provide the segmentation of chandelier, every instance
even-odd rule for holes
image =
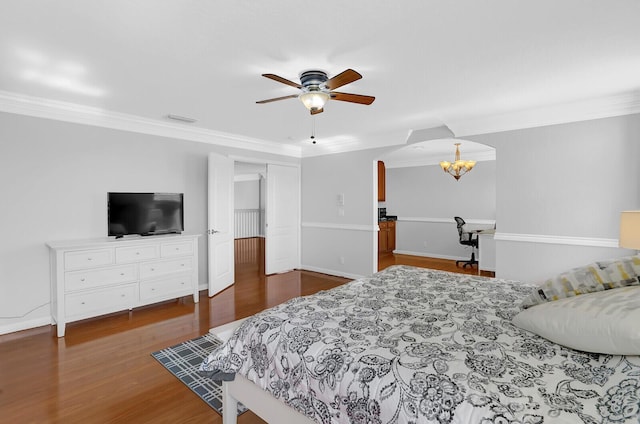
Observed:
[[[465,174],[475,167],[476,161],[470,161],[472,160],[465,161],[460,159],[460,155],[459,146],[462,143],[455,143],[456,149],[454,162],[442,161],[441,160],[440,165],[444,172],[448,173],[453,176],[457,180],[459,180],[461,176]]]

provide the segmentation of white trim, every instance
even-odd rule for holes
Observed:
[[[469,257],[452,256],[433,253],[423,252],[419,252],[400,250],[394,250],[393,253],[396,254],[408,255],[422,257],[441,259],[450,260],[465,260],[465,261],[469,259]]]
[[[397,221],[412,222],[442,223],[447,224],[457,224],[453,218],[445,218],[423,217],[398,217]],[[494,225],[496,221],[491,219],[465,219],[465,223],[473,225]]]
[[[569,245],[580,246],[618,248],[618,239],[594,238],[582,237],[564,236],[542,235],[506,233],[501,233],[497,232],[494,237],[494,240],[533,243]]]
[[[482,134],[537,127],[596,119],[640,113],[640,97],[638,91],[632,91],[615,95],[545,106],[523,110],[510,112],[455,122],[447,121],[447,125],[457,137]]]
[[[306,265],[302,265],[301,268],[302,270],[316,272],[333,276],[345,277],[346,278],[356,279],[363,278],[364,276],[357,274],[346,273],[343,271],[328,269],[322,268]]]
[[[248,163],[257,164],[268,164],[284,166],[301,167],[300,163],[280,161],[254,157],[242,156],[230,154],[228,157],[236,162]]]
[[[235,175],[234,178],[234,182],[260,181],[259,180],[261,179],[261,174],[257,173],[258,174],[247,174]]]
[[[386,169],[425,166],[439,166],[440,161],[444,159],[442,154],[436,155],[416,155],[416,158],[401,160],[386,159],[384,160]],[[482,152],[468,153],[464,156],[472,156],[474,161],[478,162],[489,161],[496,161],[496,150],[492,148],[493,149]]]
[[[389,143],[389,140],[397,140],[402,131],[397,131],[387,134],[368,135],[365,142],[356,138],[348,139],[322,140],[323,146],[296,145],[276,142],[216,131],[199,127],[115,112],[78,104],[53,100],[0,90],[0,111],[10,113],[140,133],[256,151],[300,158],[382,147],[403,146],[404,142]],[[454,122],[446,123],[456,137],[474,135],[536,127],[640,113],[640,97],[637,90],[616,95],[498,114]],[[409,135],[402,135],[401,139],[405,142]]]
[[[26,330],[52,324],[51,316],[47,317],[43,317],[30,320],[26,321],[22,321],[10,324],[0,326],[0,335]]]
[[[298,146],[279,143],[258,139],[182,124],[115,112],[93,107],[29,96],[0,90],[0,111],[10,113],[114,129],[211,144],[300,158],[303,150]]]
[[[378,225],[367,225],[345,224],[330,223],[312,222],[303,222],[302,225],[303,228],[317,228],[339,230],[361,231],[374,232],[380,231]]]

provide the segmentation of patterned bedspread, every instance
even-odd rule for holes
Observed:
[[[217,379],[228,379],[240,373],[291,407],[320,423],[470,423],[474,424],[601,423],[640,423],[640,357],[589,354],[562,347],[514,326],[510,320],[519,312],[518,305],[532,287],[520,283],[403,266],[394,266],[379,273],[315,295],[294,299],[247,319],[227,343],[212,353],[201,366],[201,371]]]

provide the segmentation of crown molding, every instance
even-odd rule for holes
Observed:
[[[430,155],[423,155],[425,156],[416,155],[415,158],[404,160],[385,159],[385,168],[399,168],[425,166],[439,166],[441,160],[446,159],[441,155]],[[468,154],[465,156],[472,156],[472,159],[477,162],[490,161],[496,161],[496,152],[494,148],[483,152]]]
[[[459,137],[507,131],[597,119],[640,113],[640,91],[632,91],[614,95],[544,106],[500,114],[491,115],[480,118],[447,122],[447,126]]]
[[[285,144],[181,124],[110,111],[68,102],[57,101],[0,90],[0,112],[5,112],[41,118],[88,125],[190,141],[299,158],[341,153],[366,149],[407,145],[407,139],[411,137],[411,132],[402,134],[397,133],[369,135],[366,140],[346,136],[325,140],[319,139],[316,145],[299,145]],[[460,137],[574,122],[640,113],[640,91],[632,91],[616,95],[527,109],[465,120],[449,121],[445,128],[450,129],[456,137]],[[420,166],[426,163],[417,163],[402,166]]]
[[[349,136],[338,136],[326,139],[322,138],[318,138],[315,145],[305,143],[302,148],[302,157],[305,158],[340,153],[344,153],[363,150],[396,146],[401,147],[406,146],[406,140],[408,136],[408,132],[404,130],[398,131],[388,132],[377,134],[368,134],[365,139]]]
[[[201,128],[178,124],[100,109],[68,102],[64,102],[24,95],[0,90],[0,111],[10,113],[100,127],[204,143],[300,158],[303,150],[298,146],[284,144]]]

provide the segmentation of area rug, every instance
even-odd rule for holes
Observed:
[[[223,411],[222,406],[222,389],[221,382],[200,376],[197,371],[202,362],[210,352],[218,346],[222,344],[222,341],[212,334],[207,334],[158,351],[151,354],[161,364],[217,412],[222,415]],[[238,405],[238,415],[248,410],[240,402]]]

